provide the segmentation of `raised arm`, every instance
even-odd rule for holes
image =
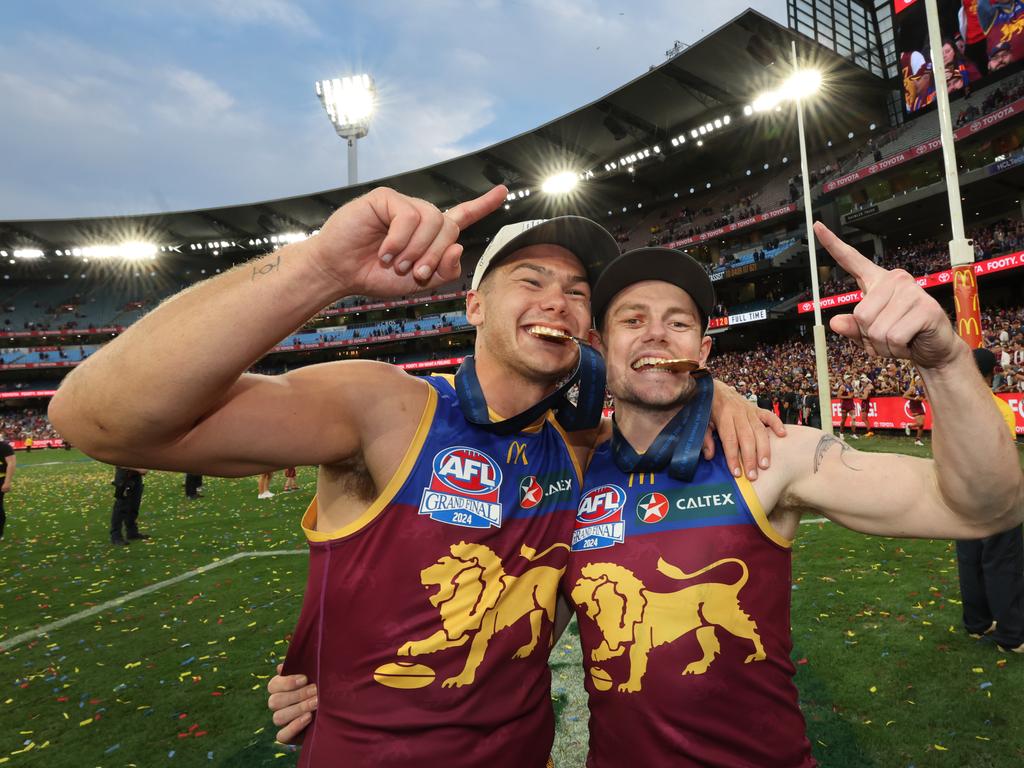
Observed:
[[[504,200],[505,188],[498,187],[443,214],[428,203],[380,188],[340,208],[327,221],[318,235],[187,289],[161,305],[74,370],[51,401],[48,417],[60,433],[83,451],[108,463],[240,476],[291,464],[328,464],[353,455],[359,448],[361,423],[382,408],[415,409],[417,396],[425,400],[422,383],[373,363],[335,363],[309,367],[278,377],[243,374],[251,365],[323,307],[346,295],[397,296],[439,285],[458,277],[462,247],[455,242],[461,230],[497,208]]]
[[[819,512],[848,527],[867,533],[897,536],[953,538],[976,538],[1009,528],[1024,519],[1024,480],[1015,449],[989,389],[979,374],[967,344],[955,335],[943,309],[902,270],[885,271],[862,256],[819,223],[814,231],[842,268],[855,276],[866,297],[851,315],[832,317],[831,329],[861,344],[870,354],[911,359],[921,374],[932,410],[934,461],[897,455],[859,453],[835,438],[811,429],[793,430],[789,439],[777,445],[775,465],[783,471],[756,486],[764,504],[774,506],[779,517],[791,512]]]

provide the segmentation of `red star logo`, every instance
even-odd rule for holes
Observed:
[[[520,506],[524,509],[529,509],[534,507],[541,502],[543,495],[543,490],[534,476],[527,476],[521,479],[519,486],[520,496]]]
[[[641,498],[637,506],[637,515],[642,522],[653,524],[659,522],[665,518],[669,510],[669,503],[667,498],[662,494],[656,493],[650,493]]]

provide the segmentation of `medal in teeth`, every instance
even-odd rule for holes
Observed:
[[[700,367],[698,361],[682,358],[669,359],[649,357],[644,357],[633,363],[632,368],[635,370],[640,370],[646,368],[654,368],[676,372],[692,372]]]
[[[527,329],[530,334],[536,337],[563,342],[572,340],[571,336],[558,329],[537,325],[539,326],[532,326]]]

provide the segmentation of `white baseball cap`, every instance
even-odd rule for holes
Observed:
[[[587,218],[578,216],[563,216],[554,218],[525,221],[503,226],[493,238],[478,261],[471,282],[471,290],[477,290],[483,278],[489,270],[514,252],[530,246],[547,244],[561,246],[575,255],[586,269],[588,280],[593,285],[604,267],[619,256],[619,247],[613,237],[601,225]]]

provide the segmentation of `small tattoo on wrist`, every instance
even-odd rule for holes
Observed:
[[[257,265],[253,265],[251,281],[255,281],[258,277],[265,276],[270,274],[279,268],[281,258],[279,253],[274,261],[266,261]]]

